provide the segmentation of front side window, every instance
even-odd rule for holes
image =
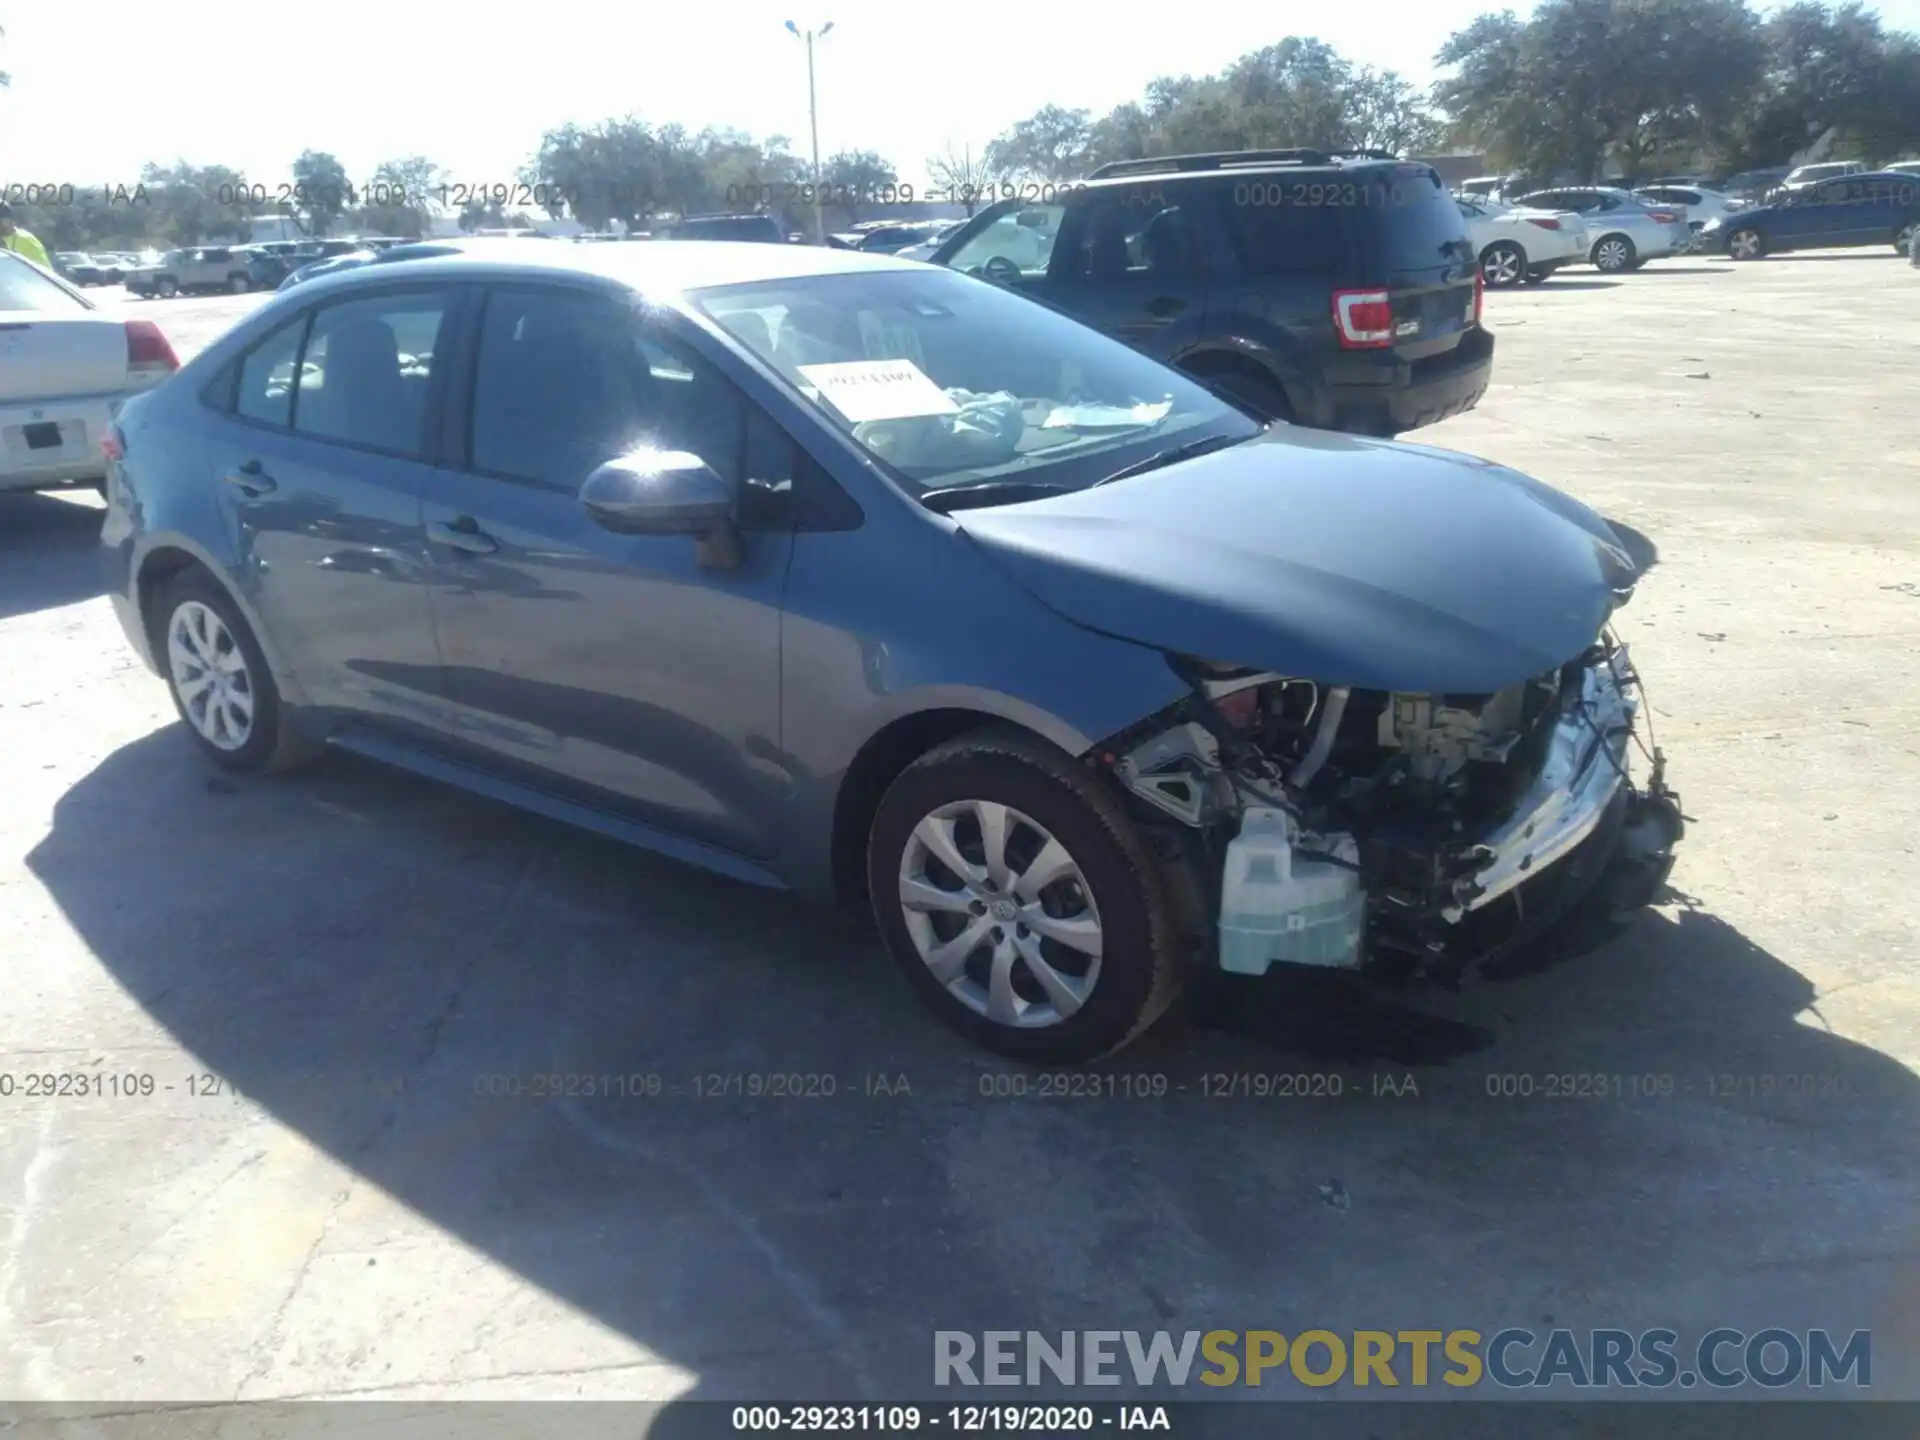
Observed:
[[[914,269],[793,278],[710,289],[693,295],[696,307],[769,366],[829,425],[851,438],[912,495],[1003,479],[1077,489],[1147,456],[1194,439],[1248,439],[1261,427],[1200,386],[1129,347],[1016,294],[941,269]]]
[[[315,315],[305,351],[293,415],[294,429],[303,434],[426,459],[430,451],[424,429],[434,353],[450,297],[443,291],[421,291],[350,300],[326,306]]]
[[[1158,186],[1143,188],[1119,188],[1093,192],[1069,221],[1073,236],[1070,253],[1051,267],[1066,278],[1100,281],[1135,276],[1179,277],[1197,275],[1202,271],[1201,244],[1191,214]]]
[[[996,273],[1006,273],[1009,265],[1023,277],[1036,278],[1046,275],[1065,208],[1058,204],[1024,205],[1009,201],[1004,209],[963,244],[944,263],[966,274],[984,274],[991,262]]]
[[[304,315],[278,329],[248,352],[239,365],[234,396],[234,410],[238,417],[286,429],[291,426],[296,367],[308,317]]]
[[[573,493],[598,465],[640,446],[693,452],[729,481],[740,478],[746,404],[726,379],[697,357],[644,326],[631,311],[596,297],[551,290],[498,290],[489,295],[481,328],[471,411],[471,463],[477,470]]]

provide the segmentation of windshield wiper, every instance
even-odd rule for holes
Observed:
[[[920,497],[923,505],[939,513],[948,513],[957,509],[1011,503],[1071,492],[1080,487],[1023,479],[998,479],[978,483],[944,488],[928,492]]]
[[[1096,486],[1109,484],[1216,450],[1241,443],[1248,437],[1237,438],[1229,435],[1213,435],[1186,442],[1155,453],[1122,468],[1095,482]]]

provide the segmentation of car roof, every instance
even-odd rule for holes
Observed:
[[[1132,185],[1149,186],[1196,181],[1296,175],[1335,172],[1344,174],[1389,169],[1431,170],[1431,166],[1421,161],[1350,156],[1330,156],[1324,160],[1299,161],[1283,160],[1224,164],[1207,168],[1144,170],[1068,182],[1053,187],[1061,200],[1074,191]],[[1164,157],[1170,162],[1186,157]]]
[[[626,245],[530,247],[507,239],[464,242],[455,254],[406,260],[408,275],[454,278],[533,278],[581,275],[612,281],[641,293],[663,295],[717,286],[837,274],[894,270],[921,274],[925,266],[874,253],[818,246],[719,241],[690,241],[667,245]],[[366,266],[328,277],[329,288],[388,282],[393,272],[389,266]]]

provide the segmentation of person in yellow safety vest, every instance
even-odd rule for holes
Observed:
[[[0,246],[21,255],[44,269],[51,271],[53,267],[45,247],[34,235],[17,225],[13,218],[10,206],[0,200]]]

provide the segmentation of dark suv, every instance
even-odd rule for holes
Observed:
[[[1038,198],[1004,200],[982,211],[943,243],[930,260],[1018,290],[1201,378],[1259,413],[1316,427],[1392,436],[1473,408],[1489,384],[1494,337],[1481,326],[1480,273],[1458,209],[1433,168],[1372,152],[1337,155],[1295,148],[1183,156],[1109,164],[1071,185],[1038,187]]]

